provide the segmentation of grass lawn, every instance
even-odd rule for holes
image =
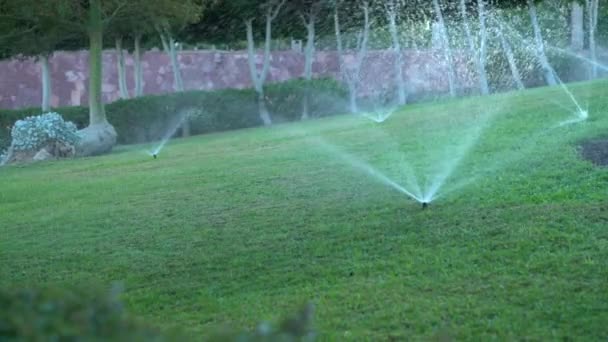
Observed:
[[[163,328],[181,327],[198,337],[226,324],[249,329],[264,319],[275,320],[311,300],[315,305],[315,325],[322,340],[426,340],[445,334],[459,339],[608,340],[608,171],[579,158],[578,143],[586,139],[608,136],[608,81],[574,85],[572,91],[591,114],[587,122],[561,127],[557,124],[573,116],[564,108],[573,106],[560,88],[536,89],[523,92],[408,106],[380,124],[355,116],[342,116],[294,124],[172,140],[155,161],[145,153],[153,145],[120,147],[109,156],[0,169],[0,287],[124,282],[124,298],[131,312]],[[373,177],[361,167],[353,167],[354,159],[367,163],[401,185],[408,184],[407,165],[417,173],[421,184],[446,176],[446,180],[428,209]]]

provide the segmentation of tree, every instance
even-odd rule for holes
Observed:
[[[270,46],[272,38],[272,24],[279,14],[286,1],[287,0],[265,0],[260,2],[254,2],[253,5],[262,10],[265,21],[265,35],[263,61],[262,71],[258,71],[255,61],[255,46],[253,30],[253,23],[256,18],[256,11],[248,11],[249,15],[244,18],[244,22],[246,30],[247,38],[248,63],[251,77],[257,96],[259,115],[265,126],[272,125],[272,120],[267,108],[264,91],[264,85],[268,75],[270,60]]]
[[[545,79],[548,85],[552,86],[558,84],[553,69],[549,63],[548,59],[545,52],[545,45],[539,23],[538,18],[536,7],[535,0],[527,0],[528,9],[534,32],[535,40],[535,52],[545,76]]]
[[[597,58],[596,32],[598,20],[599,0],[585,0],[586,4],[588,20],[589,36],[589,47],[591,59],[593,62],[591,68],[591,77],[596,79],[598,75]]]
[[[399,105],[405,105],[407,100],[407,95],[404,78],[403,53],[398,32],[397,19],[403,8],[404,2],[403,0],[386,0],[384,3],[384,11],[389,24],[389,29],[391,37],[392,46],[395,56],[394,67],[395,65],[395,82],[397,86],[397,97]]]
[[[456,86],[456,75],[454,70],[453,59],[453,55],[451,49],[449,38],[442,11],[441,7],[438,0],[432,0],[433,6],[437,20],[438,27],[439,27],[441,43],[444,54],[444,62],[448,70],[448,82],[450,94],[453,98],[457,95]]]
[[[312,77],[312,68],[315,51],[316,25],[318,18],[319,12],[327,6],[327,0],[294,0],[290,3],[290,7],[295,10],[296,13],[301,20],[306,30],[305,64],[303,76],[307,83],[303,100],[302,114],[301,118],[304,120],[309,118],[310,89]]]
[[[342,34],[340,22],[339,9],[339,2],[336,1],[334,15],[335,30],[340,71],[348,86],[349,94],[350,112],[355,113],[359,112],[357,101],[357,94],[359,86],[362,66],[367,53],[367,49],[371,24],[370,19],[370,8],[368,0],[362,0],[357,3],[363,13],[363,28],[358,32],[355,53],[355,64],[353,68],[347,69],[344,63]]]
[[[576,1],[571,1],[571,46],[572,50],[577,51],[583,50],[584,46],[584,12],[581,4]]]
[[[52,17],[42,17],[35,21],[28,20],[28,7],[16,2],[6,0],[0,2],[0,54],[0,58],[34,58],[39,64],[41,69],[42,93],[41,106],[42,112],[49,112],[51,108],[50,100],[52,93],[52,85],[50,71],[51,67],[49,60],[55,50],[60,49],[69,49],[76,44],[77,34],[71,27],[61,22],[55,22]]]
[[[488,34],[486,28],[486,17],[484,0],[477,0],[477,11],[479,23],[479,48],[477,49],[468,21],[467,5],[465,0],[460,0],[460,9],[464,28],[470,53],[476,64],[479,84],[481,94],[485,95],[489,94],[489,86],[485,67],[487,46],[487,38]]]

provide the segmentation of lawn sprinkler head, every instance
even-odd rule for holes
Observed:
[[[151,155],[154,157],[152,158],[157,159],[157,154],[155,153]]]
[[[422,202],[422,208],[423,210],[427,208],[429,204],[428,202]]]

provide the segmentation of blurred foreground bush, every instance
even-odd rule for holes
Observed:
[[[119,298],[121,291],[117,286],[110,291],[86,287],[59,289],[22,289],[14,290],[0,289],[0,341],[176,341],[199,340],[177,331],[165,332],[145,324],[135,319],[126,312]],[[214,341],[311,341],[315,338],[310,328],[312,317],[312,306],[306,305],[303,310],[275,326],[267,323],[260,324],[254,332],[236,332],[232,330],[224,330],[204,339]]]

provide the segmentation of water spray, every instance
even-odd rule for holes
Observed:
[[[156,159],[158,155],[171,138],[177,131],[181,126],[185,120],[187,120],[193,110],[194,109],[187,109],[180,112],[177,120],[171,125],[164,135],[160,142],[154,150],[148,152],[149,155]]]

